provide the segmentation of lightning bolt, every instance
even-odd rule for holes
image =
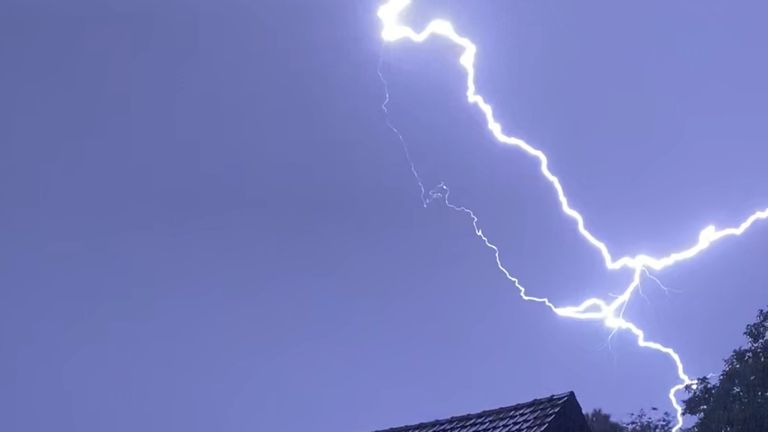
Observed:
[[[680,355],[671,348],[647,339],[644,331],[623,317],[624,310],[633,293],[638,289],[643,274],[656,281],[648,270],[661,270],[694,257],[721,239],[742,234],[756,222],[768,218],[768,208],[754,212],[737,226],[719,229],[712,225],[708,226],[701,231],[696,242],[687,248],[658,257],[641,254],[616,258],[612,256],[605,242],[601,240],[587,228],[584,216],[571,206],[559,178],[550,170],[548,158],[544,152],[521,139],[504,133],[502,126],[494,116],[493,108],[477,91],[475,80],[475,59],[478,47],[469,39],[460,35],[449,21],[438,19],[429,22],[423,30],[417,31],[399,22],[400,15],[410,4],[412,0],[389,0],[378,8],[377,15],[382,24],[381,38],[386,42],[394,42],[406,39],[416,43],[421,43],[433,36],[445,38],[463,49],[458,61],[466,72],[466,96],[469,103],[477,107],[484,115],[488,129],[496,140],[503,144],[518,148],[538,161],[541,174],[550,184],[556,193],[562,212],[574,221],[581,236],[599,252],[608,270],[630,269],[634,277],[621,294],[609,302],[599,298],[590,298],[575,306],[557,306],[545,297],[530,296],[523,285],[502,264],[499,248],[486,237],[479,225],[479,219],[472,210],[449,201],[450,190],[443,182],[425,196],[425,188],[412,160],[402,135],[387,118],[387,124],[397,135],[405,151],[413,174],[418,181],[422,192],[422,203],[426,205],[433,200],[442,200],[448,208],[463,214],[471,220],[475,235],[493,252],[498,269],[518,290],[523,300],[543,304],[559,316],[582,320],[597,320],[613,331],[624,330],[633,334],[638,346],[661,352],[670,358],[675,366],[679,382],[669,389],[668,397],[676,412],[677,422],[672,432],[678,432],[683,425],[682,408],[676,397],[676,393],[687,385],[696,385],[686,373]],[[379,75],[385,86],[386,96],[382,109],[386,115],[389,95],[380,67]]]

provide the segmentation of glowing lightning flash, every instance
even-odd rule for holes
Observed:
[[[521,139],[505,134],[500,123],[495,119],[492,107],[476,90],[474,65],[477,47],[471,40],[458,34],[450,22],[443,20],[432,20],[420,33],[400,23],[399,16],[410,4],[412,0],[389,0],[378,9],[378,16],[383,26],[381,35],[384,41],[391,42],[407,39],[418,44],[434,35],[446,38],[463,49],[458,61],[467,73],[466,94],[469,103],[478,107],[485,117],[488,128],[496,140],[501,143],[516,147],[538,160],[541,173],[555,190],[563,212],[575,222],[582,237],[600,252],[607,270],[631,269],[633,273],[632,281],[623,292],[610,303],[598,298],[590,298],[576,306],[557,307],[546,298],[529,296],[517,278],[513,277],[501,262],[499,249],[482,233],[477,216],[469,209],[449,202],[449,189],[442,183],[425,197],[425,189],[400,133],[387,119],[387,125],[396,133],[404,147],[414,175],[419,182],[424,206],[434,199],[442,199],[449,208],[465,214],[471,218],[475,233],[494,253],[497,266],[507,279],[513,283],[524,300],[544,304],[559,316],[583,320],[598,320],[614,331],[625,330],[633,333],[639,346],[664,353],[674,362],[680,383],[670,388],[668,396],[677,413],[677,422],[672,432],[678,432],[683,423],[682,409],[675,396],[678,391],[693,382],[685,372],[681,358],[673,349],[647,339],[643,330],[623,318],[623,311],[632,295],[638,287],[643,273],[653,278],[648,272],[649,268],[657,271],[693,257],[724,237],[741,235],[757,221],[768,218],[768,208],[754,213],[737,226],[718,230],[710,225],[700,232],[697,242],[686,249],[658,258],[642,254],[614,259],[605,244],[587,229],[582,215],[570,205],[560,181],[550,170],[548,159],[545,153]],[[386,106],[390,96],[387,91],[387,98],[381,108],[387,113]],[[379,71],[382,81],[386,84]]]

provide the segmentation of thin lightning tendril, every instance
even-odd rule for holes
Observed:
[[[382,72],[383,58],[381,54],[380,56],[377,73],[385,92],[385,98],[381,105],[381,109],[385,115],[385,122],[388,128],[397,136],[409,164],[410,170],[412,174],[415,178],[420,188],[420,196],[423,206],[425,207],[430,203],[426,196],[426,191],[422,179],[417,170],[409,149],[402,134],[392,123],[390,119],[388,106],[390,99],[389,86]]]
[[[562,212],[575,221],[578,231],[585,240],[598,250],[608,270],[631,269],[633,276],[631,282],[622,293],[610,302],[597,298],[591,298],[575,306],[557,306],[545,297],[530,296],[523,285],[502,264],[499,248],[486,237],[479,225],[479,219],[473,211],[466,207],[454,204],[449,199],[450,191],[444,182],[427,193],[402,135],[388,118],[389,91],[379,63],[378,74],[384,86],[386,97],[381,107],[386,116],[386,124],[397,136],[404,150],[412,172],[421,189],[422,204],[426,207],[432,200],[441,200],[449,208],[465,215],[471,219],[475,235],[493,252],[498,269],[518,289],[520,297],[527,301],[541,303],[560,316],[582,320],[599,320],[613,332],[624,330],[633,334],[639,346],[666,354],[674,362],[680,383],[669,389],[668,397],[676,412],[677,422],[672,432],[678,432],[683,425],[682,409],[675,395],[686,386],[696,384],[686,373],[680,356],[671,348],[647,339],[643,330],[623,317],[624,311],[633,293],[639,288],[643,273],[666,290],[659,280],[650,273],[649,269],[658,271],[694,257],[720,239],[731,236],[740,236],[757,221],[768,218],[768,208],[755,212],[737,226],[717,230],[712,224],[700,232],[697,242],[687,248],[659,258],[643,254],[615,259],[610,253],[606,244],[586,228],[584,217],[571,206],[559,178],[553,174],[549,167],[549,161],[544,152],[519,138],[505,134],[500,123],[495,119],[492,106],[476,91],[474,66],[477,48],[471,40],[458,34],[450,22],[438,19],[430,22],[420,33],[399,22],[400,15],[410,4],[412,0],[388,0],[378,10],[377,14],[383,26],[381,36],[385,42],[395,42],[405,38],[419,44],[434,35],[442,37],[463,48],[458,62],[466,71],[466,96],[469,103],[476,106],[485,116],[487,127],[495,139],[501,143],[518,148],[538,160],[540,172],[555,190]]]

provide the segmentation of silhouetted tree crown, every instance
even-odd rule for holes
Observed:
[[[693,432],[753,432],[768,431],[768,311],[760,309],[756,321],[746,327],[744,334],[747,338],[747,346],[735,350],[725,362],[724,369],[715,383],[707,377],[698,379],[696,383],[687,388],[690,396],[684,403],[685,414],[695,416],[698,422],[689,430]]]
[[[592,432],[625,432],[626,430],[622,425],[611,420],[611,416],[600,409],[595,409],[589,413],[584,414]]]
[[[675,422],[671,414],[666,412],[657,418],[650,415],[644,410],[640,410],[638,413],[630,414],[628,421],[621,423],[613,421],[610,415],[604,412],[600,409],[596,409],[585,415],[588,423],[592,432],[670,432]],[[651,408],[651,411],[657,411],[657,408]]]
[[[631,413],[629,421],[624,423],[628,432],[671,432],[675,424],[675,420],[669,412],[665,412],[657,417],[649,415],[645,410],[641,409],[638,413],[632,414]],[[658,408],[651,408],[652,411],[658,411]]]

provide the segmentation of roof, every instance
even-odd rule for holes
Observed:
[[[510,406],[438,420],[411,425],[386,429],[378,432],[554,432],[590,432],[580,407],[573,392],[568,392]]]

